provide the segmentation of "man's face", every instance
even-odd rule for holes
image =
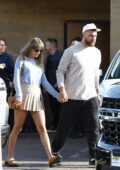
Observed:
[[[95,46],[97,37],[97,31],[93,30],[89,30],[89,31],[84,32],[84,36],[83,34],[85,43],[87,46],[91,46],[91,47]]]
[[[45,48],[48,53],[50,53],[53,47],[52,43],[51,43],[47,41],[46,40]]]
[[[6,49],[6,47],[5,42],[1,40],[0,43],[0,54],[4,53]]]

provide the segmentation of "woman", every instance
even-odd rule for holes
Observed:
[[[41,139],[41,141],[48,157],[48,162],[50,167],[54,166],[56,163],[60,163],[60,159],[61,159],[60,155],[54,156],[52,155],[50,143],[49,139],[45,125],[45,120],[44,107],[40,97],[41,93],[40,85],[42,85],[49,93],[55,97],[60,101],[60,98],[58,92],[54,90],[50,84],[48,82],[43,71],[43,51],[44,45],[42,41],[39,38],[35,37],[28,42],[22,50],[21,49],[20,55],[17,59],[15,64],[14,77],[14,84],[16,92],[16,100],[15,104],[17,108],[17,109],[14,110],[14,126],[9,138],[8,149],[8,154],[5,163],[8,166],[18,166],[18,163],[15,162],[14,157],[14,150],[16,142],[18,135],[22,129],[28,111],[30,111],[32,117],[35,123],[36,127]]]

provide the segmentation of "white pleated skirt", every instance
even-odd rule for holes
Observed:
[[[23,95],[22,100],[22,104],[20,108],[21,110],[34,111],[39,111],[44,109],[43,99],[42,96],[41,92],[41,88],[38,86],[27,84],[21,84],[22,94]]]

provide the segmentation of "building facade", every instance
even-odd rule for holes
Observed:
[[[49,37],[57,38],[59,43],[59,49],[63,50],[69,46],[71,39],[77,36],[82,36],[81,31],[83,25],[89,22],[93,22],[103,30],[98,36],[97,46],[102,52],[102,61],[101,68],[105,71],[109,65],[110,59],[110,41],[114,39],[114,35],[117,39],[117,32],[110,31],[111,23],[111,18],[116,22],[115,16],[110,15],[110,7],[114,8],[114,13],[116,12],[117,17],[116,7],[119,12],[119,0],[104,0],[100,1],[92,0],[62,0],[19,0],[0,0],[0,37],[5,38],[7,42],[8,49],[16,58],[19,53],[19,51],[28,40],[30,38],[34,36],[40,37],[44,41]],[[111,43],[111,53],[114,53],[114,49],[118,48]],[[114,5],[114,1],[117,2],[115,7]],[[112,23],[112,28],[114,27],[114,23]],[[115,31],[119,28],[114,28]]]
[[[110,29],[110,48],[111,60],[115,54],[120,48],[120,1],[118,0],[111,0],[111,3],[110,10],[111,8],[110,13],[110,22],[111,20]]]

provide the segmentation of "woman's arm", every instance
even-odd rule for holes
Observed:
[[[53,97],[58,98],[59,97],[59,93],[53,88],[47,80],[47,79],[44,73],[42,74],[41,83],[42,85]]]
[[[18,57],[15,63],[14,73],[14,77],[13,80],[15,88],[16,94],[16,100],[21,101],[22,101],[22,93],[20,81],[21,77],[21,67],[23,63],[23,61],[21,57]]]

